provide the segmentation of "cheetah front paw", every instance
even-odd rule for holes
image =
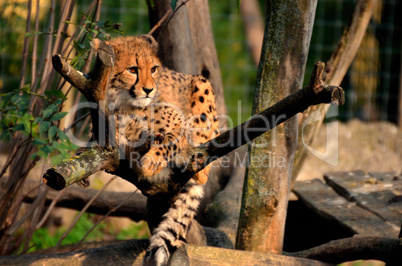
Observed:
[[[159,173],[163,168],[167,167],[167,162],[164,160],[162,158],[158,153],[159,151],[154,152],[152,150],[145,154],[141,160],[141,164],[140,171],[141,176],[145,177],[145,178],[153,176]]]

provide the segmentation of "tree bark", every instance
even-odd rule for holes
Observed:
[[[276,127],[274,131],[268,132],[254,140],[250,148],[249,166],[246,171],[246,178],[244,182],[242,206],[239,223],[239,227],[236,244],[237,249],[281,254],[283,243],[284,229],[292,168],[297,139],[297,118],[288,116],[284,111],[271,118],[270,122],[276,124],[284,116],[289,119],[286,123]],[[257,77],[257,87],[254,100],[253,114],[257,114],[262,110],[272,105],[280,99],[296,92],[302,85],[317,1],[267,1],[267,13],[262,54]]]
[[[167,25],[163,24],[152,34],[159,42],[160,51],[159,55],[163,64],[167,67],[176,71],[188,74],[198,75],[202,75],[210,81],[214,89],[218,115],[226,115],[226,110],[221,75],[213,34],[210,17],[209,5],[207,0],[193,0],[186,2],[184,6],[180,7]],[[171,8],[169,1],[159,0],[154,0],[154,8],[149,3],[149,15],[151,27],[155,26]],[[225,119],[220,119],[220,127],[226,123]],[[177,2],[176,6],[180,5],[184,0]]]

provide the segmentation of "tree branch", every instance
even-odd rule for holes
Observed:
[[[97,189],[87,188],[83,188],[79,186],[70,186],[63,189],[63,194],[57,201],[56,206],[68,208],[76,210],[81,210],[91,199],[97,192]],[[124,204],[115,211],[110,214],[110,216],[127,217],[134,221],[146,220],[146,197],[139,192],[133,196]],[[107,213],[126,199],[131,192],[121,192],[103,191],[95,200],[88,209],[87,212],[102,215]],[[22,192],[25,203],[33,203],[38,196],[38,189],[40,185],[38,182],[27,180],[24,185]],[[53,190],[49,190],[46,195],[45,206],[49,206],[59,193]]]
[[[117,149],[103,148],[97,145],[94,145],[77,156],[65,162],[63,162],[47,170],[43,177],[44,182],[50,187],[56,190],[60,190],[72,184],[79,182],[100,170],[104,170],[108,172],[111,172],[118,168],[119,162],[118,151]]]

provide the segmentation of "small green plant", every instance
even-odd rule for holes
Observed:
[[[65,230],[64,228],[59,228],[53,232],[46,228],[40,228],[34,232],[29,246],[33,247],[28,252],[33,252],[37,250],[46,249],[54,247],[62,236]],[[92,228],[95,223],[93,219],[95,215],[91,214],[85,213],[79,220],[72,231],[67,236],[63,241],[63,245],[68,245],[73,244],[79,242],[86,232]],[[99,224],[89,235],[85,240],[85,242],[94,241],[99,241],[104,240],[104,231],[106,228],[106,224]]]
[[[104,222],[97,225],[84,241],[84,242],[99,241],[103,241],[113,239],[121,240],[134,239],[144,239],[149,238],[149,232],[146,222],[133,223],[128,227],[123,229],[118,232],[114,229],[113,225],[107,222]],[[40,228],[34,232],[31,240],[29,244],[30,248],[29,252],[55,247],[65,231],[65,228],[59,228],[52,232],[47,228]],[[97,215],[85,213],[79,220],[72,231],[69,233],[63,241],[63,245],[71,245],[79,242],[82,238],[94,225],[96,221]]]
[[[59,112],[59,109],[66,98],[62,92],[57,90],[53,90],[45,91],[44,96],[30,91],[30,85],[28,84],[20,89],[6,93],[0,95],[1,99],[0,106],[0,140],[4,142],[9,142],[11,136],[20,133],[28,137],[25,144],[31,142],[38,150],[31,155],[32,160],[43,158],[47,158],[51,154],[51,164],[54,165],[70,157],[70,152],[75,150],[79,147],[70,142],[65,132],[59,129],[57,125],[58,121],[68,113],[64,112]],[[37,112],[29,108],[33,97],[37,97],[42,101],[43,109]]]
[[[72,24],[81,29],[85,33],[87,37],[87,41],[83,41],[79,42],[75,41],[73,44],[76,54],[73,58],[70,63],[73,67],[77,69],[81,69],[88,59],[90,52],[90,46],[89,42],[93,40],[93,38],[98,38],[102,40],[107,40],[111,38],[112,33],[122,34],[122,31],[118,29],[121,25],[121,23],[110,23],[110,21],[102,21],[94,22],[91,18],[87,17],[88,19],[81,25],[74,22],[66,21],[67,24]]]
[[[129,226],[123,229],[116,235],[116,239],[120,240],[135,239],[146,239],[150,237],[150,236],[147,223],[144,220],[143,222],[133,223]]]

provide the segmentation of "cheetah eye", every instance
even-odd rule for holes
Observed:
[[[155,66],[151,68],[151,73],[155,73],[158,67],[159,66]]]
[[[133,67],[128,68],[127,70],[131,73],[133,74],[137,74],[138,72],[138,67],[133,66]]]

